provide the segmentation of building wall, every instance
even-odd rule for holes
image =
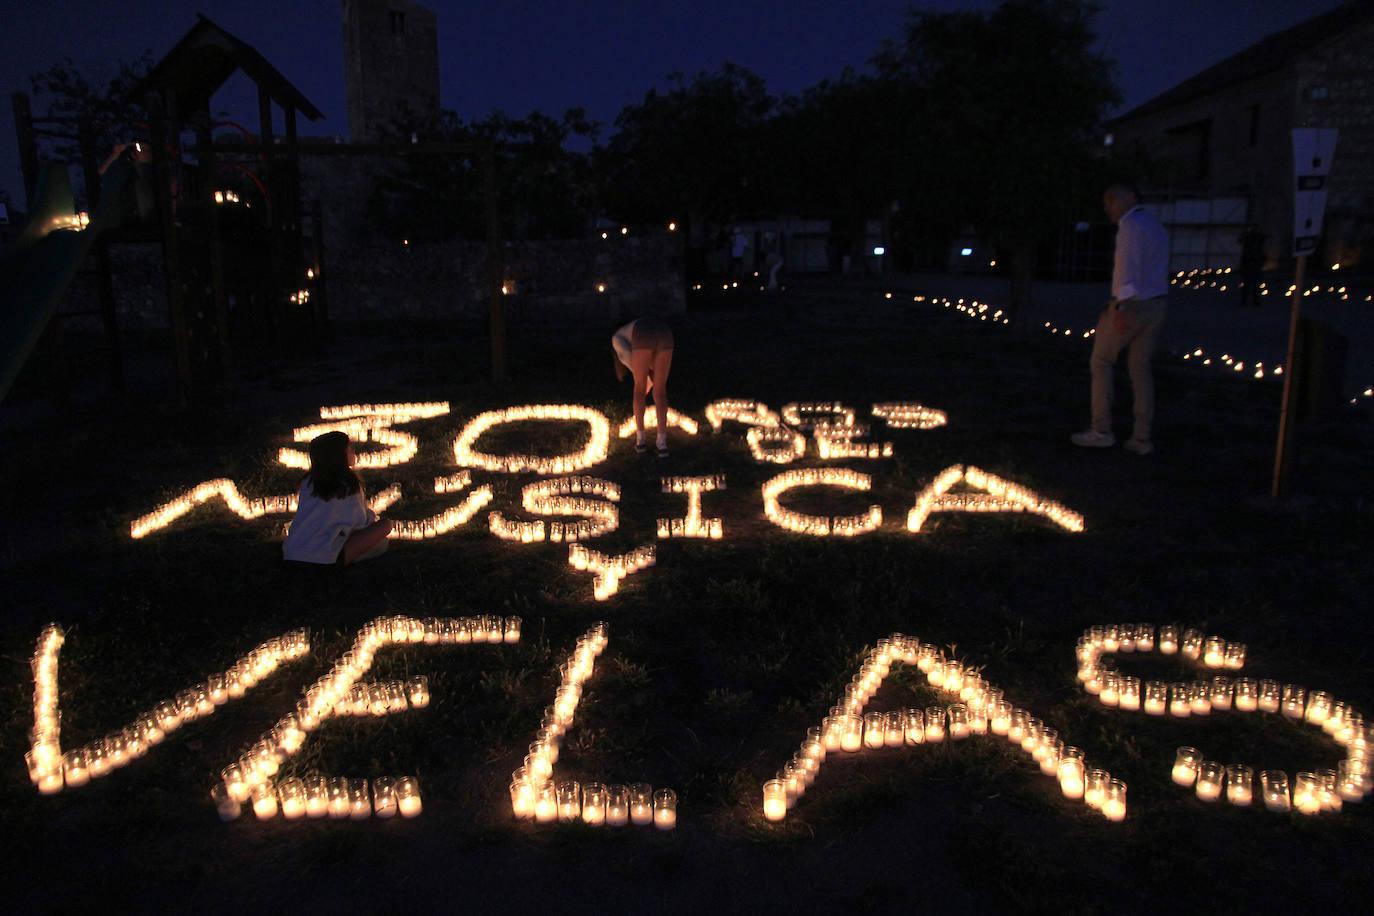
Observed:
[[[419,114],[435,114],[439,108],[439,65],[436,16],[432,11],[408,0],[343,0],[343,46],[350,137],[356,142],[376,139],[378,131],[406,110]]]
[[[1295,90],[1298,125],[1314,127],[1334,127],[1340,131],[1330,178],[1324,240],[1324,262],[1351,265],[1360,263],[1363,252],[1366,270],[1374,259],[1374,61],[1369,52],[1374,39],[1374,21],[1365,26],[1324,45],[1297,61]]]

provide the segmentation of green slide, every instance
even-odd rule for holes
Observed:
[[[108,169],[101,183],[101,206],[83,230],[70,226],[76,211],[66,166],[53,164],[46,166],[39,179],[35,205],[23,233],[0,253],[0,400],[6,396],[100,232],[119,225],[122,199],[135,174],[133,166],[121,160]]]

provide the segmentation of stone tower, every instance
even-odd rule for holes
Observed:
[[[409,0],[342,0],[344,61],[350,138],[356,143],[377,140],[381,128],[408,110],[411,114],[433,114],[439,110],[439,78],[436,16],[434,12]]]

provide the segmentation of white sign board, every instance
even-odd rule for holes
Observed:
[[[1327,185],[1338,134],[1337,129],[1299,128],[1292,131],[1295,175],[1294,255],[1310,254],[1316,249],[1321,233],[1327,197]]]

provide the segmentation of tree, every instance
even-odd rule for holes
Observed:
[[[956,214],[993,244],[1010,250],[1012,257],[1012,312],[1027,301],[1037,245],[1081,212],[1084,199],[1099,193],[1098,131],[1107,111],[1121,100],[1111,60],[1096,51],[1092,20],[1100,8],[1089,0],[1006,0],[990,13],[910,13],[903,38],[886,46],[873,61],[881,78],[907,86],[921,98],[925,113],[918,165],[931,179],[907,183],[911,197],[903,202],[908,212]]]

